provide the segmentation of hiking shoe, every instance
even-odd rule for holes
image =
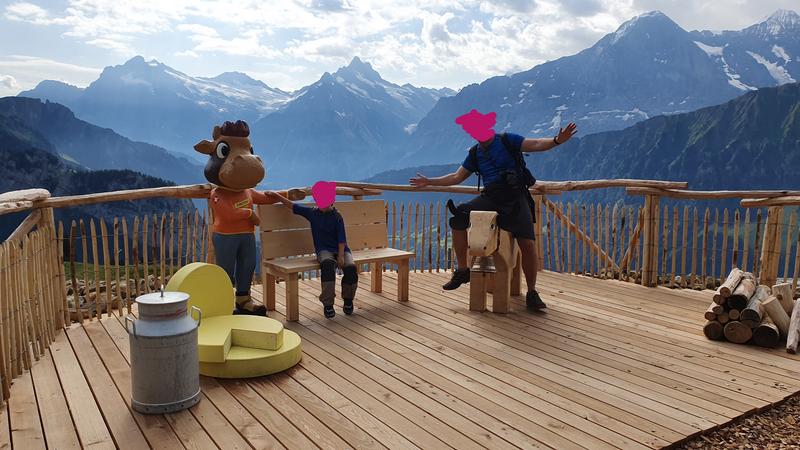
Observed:
[[[343,311],[346,315],[350,315],[353,313],[354,307],[353,303],[353,299],[344,299]]]
[[[443,290],[454,290],[461,286],[461,285],[465,283],[469,283],[470,279],[470,272],[468,268],[461,268],[454,271],[450,281],[443,285]]]
[[[329,319],[333,318],[335,315],[335,311],[332,305],[330,306],[324,306],[324,316]]]
[[[529,291],[526,295],[526,304],[527,308],[536,311],[547,308],[546,304],[542,300],[539,295],[538,291]]]

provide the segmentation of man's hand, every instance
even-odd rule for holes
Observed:
[[[556,140],[559,145],[564,143],[568,141],[577,131],[577,127],[575,123],[569,123],[566,128],[561,128],[557,136],[556,135]]]
[[[416,188],[423,188],[431,185],[431,180],[427,177],[422,174],[423,173],[418,172],[416,177],[409,179],[410,185]]]

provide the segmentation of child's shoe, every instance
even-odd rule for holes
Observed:
[[[328,306],[326,306],[328,305],[324,306],[324,316],[329,319],[333,318],[335,315],[335,311],[332,305]]]
[[[353,303],[353,299],[344,299],[343,312],[347,315],[351,315],[353,312],[354,308]]]

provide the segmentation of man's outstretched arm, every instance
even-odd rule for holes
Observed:
[[[443,176],[429,178],[418,172],[417,176],[410,179],[409,182],[413,187],[420,188],[428,186],[450,186],[459,184],[468,178],[471,174],[471,172],[467,170],[462,166],[460,166],[457,171]]]
[[[577,131],[577,127],[575,123],[571,123],[565,128],[561,128],[559,132],[555,138],[528,138],[523,141],[521,148],[521,152],[540,152],[549,150],[568,141]]]

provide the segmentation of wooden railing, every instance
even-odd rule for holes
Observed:
[[[800,191],[746,191],[702,192],[686,190],[686,183],[643,180],[592,180],[573,182],[539,182],[531,192],[537,204],[536,238],[541,269],[674,288],[711,288],[719,284],[733,265],[754,272],[764,280],[790,279],[796,289],[799,276],[800,260],[797,212],[788,207],[800,205]],[[193,185],[51,198],[47,192],[39,189],[0,194],[0,214],[29,210],[30,214],[0,247],[0,374],[3,396],[7,397],[9,382],[43,353],[59,328],[97,317],[129,311],[132,298],[160,288],[179,267],[192,261],[214,261],[209,228],[210,217],[199,211],[160,211],[137,217],[89,219],[67,223],[55,222],[53,208],[117,201],[161,197],[204,199],[208,196],[211,185]],[[444,202],[388,202],[386,207],[389,246],[415,252],[412,269],[431,272],[453,269],[455,262],[448,214]],[[462,186],[421,189],[395,185],[337,182],[337,193],[357,199],[387,191],[445,192],[455,194],[475,194],[475,188]],[[629,202],[609,204],[562,201],[559,193],[613,187],[627,189]],[[742,208],[716,208],[697,203],[723,199],[740,199]],[[309,187],[292,190],[297,196],[309,195]]]

